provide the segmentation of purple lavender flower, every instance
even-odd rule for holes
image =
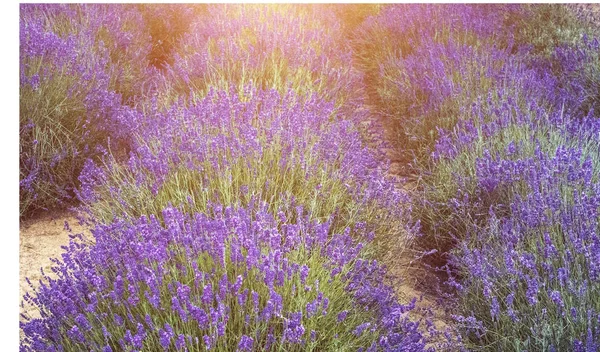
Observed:
[[[561,309],[565,307],[565,305],[561,297],[561,293],[559,291],[555,290],[551,292],[550,293],[550,297],[553,302]]]
[[[237,348],[239,352],[240,351],[252,351],[253,347],[254,340],[252,338],[245,335],[242,335],[242,336],[239,343]]]
[[[308,291],[296,290],[295,295],[305,295],[312,300],[312,309],[333,310],[333,322],[340,313],[326,292],[330,285],[343,285],[338,287],[358,312],[365,312],[365,319],[373,329],[373,340],[388,334],[388,346],[402,346],[406,338],[423,341],[423,336],[406,320],[392,313],[400,309],[392,289],[384,284],[385,269],[376,262],[362,257],[362,248],[348,231],[342,234],[326,233],[328,241],[317,239],[329,225],[323,226],[302,209],[291,217],[301,225],[301,230],[288,236],[302,236],[295,246],[285,246],[280,227],[293,224],[281,224],[270,212],[266,203],[258,202],[250,207],[215,207],[206,213],[187,214],[173,207],[164,209],[161,222],[156,216],[142,216],[136,219],[118,218],[107,224],[98,224],[92,231],[96,241],[92,244],[80,243],[81,238],[74,238],[64,255],[60,266],[58,283],[40,288],[38,303],[54,326],[60,327],[77,319],[80,326],[70,333],[75,336],[88,328],[79,309],[89,309],[88,298],[98,300],[92,307],[113,311],[111,326],[103,327],[102,333],[120,342],[123,349],[159,345],[163,348],[189,349],[190,343],[185,340],[190,328],[196,330],[207,350],[223,344],[237,327],[244,326],[244,335],[256,342],[266,339],[268,343],[300,344],[307,343],[306,331],[309,318],[314,320],[317,314],[300,311],[286,299],[287,283],[268,285],[265,277],[274,273],[284,273],[283,279],[298,283],[297,273],[303,264],[297,257],[321,258],[322,266],[315,272],[316,278],[307,277],[306,282],[315,288]],[[58,330],[38,331],[39,322],[34,320],[23,324],[23,330],[27,337],[23,343],[43,343],[54,336]],[[249,266],[244,259],[233,264],[230,254],[237,245],[242,256],[252,254],[251,249],[258,249],[257,265]],[[357,327],[344,320],[344,324],[333,324],[336,333],[355,338],[352,333]],[[258,326],[273,326],[279,321],[284,323],[280,332],[274,331],[259,335],[249,333]],[[343,265],[346,276],[331,280],[330,269]],[[316,329],[318,347],[327,343],[329,332]],[[92,311],[85,314],[97,314],[101,322],[111,318],[104,311]],[[231,279],[225,270],[235,271]],[[91,324],[90,337],[97,327]],[[228,268],[220,266],[223,257]],[[130,298],[134,293],[138,298],[133,302]],[[245,339],[240,349],[250,343]],[[169,312],[169,322],[165,318],[165,312]],[[69,298],[57,300],[55,296]],[[144,313],[139,313],[143,303]],[[248,298],[253,303],[245,304]]]
[[[362,335],[363,331],[372,325],[368,322],[360,325],[354,330],[354,334],[358,336]]]
[[[213,344],[212,346],[213,341],[211,337],[207,335],[204,335],[203,337],[203,341],[206,349],[208,350],[212,349]]]
[[[169,347],[174,336],[174,335],[173,331],[171,327],[168,323],[166,324],[165,325],[165,329],[159,329],[159,333],[160,341],[161,346],[166,349],[169,348]]]

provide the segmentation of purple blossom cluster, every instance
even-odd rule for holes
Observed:
[[[486,38],[507,30],[504,24],[504,14],[509,13],[516,10],[514,5],[498,5],[494,6],[484,5],[452,4],[395,4],[383,7],[377,16],[368,17],[362,25],[362,31],[368,31],[379,27],[386,35],[385,39],[395,44],[402,44],[407,39],[414,50],[422,45],[421,40],[428,41],[440,35],[445,39],[452,37],[456,39],[463,35],[473,35],[473,40],[477,40],[474,36]],[[406,55],[412,52],[410,47],[401,45],[399,55]]]
[[[143,35],[132,25],[141,20],[134,8],[125,7],[119,13],[104,5],[41,5],[25,4],[21,6],[20,21],[20,171],[21,215],[37,209],[55,206],[57,202],[72,200],[73,192],[77,185],[77,176],[86,158],[101,155],[104,149],[111,144],[115,147],[128,136],[128,132],[121,127],[115,119],[124,103],[135,93],[133,75],[144,70],[144,58],[147,51]]]
[[[95,245],[74,238],[54,271],[58,277],[42,283],[34,296],[27,294],[25,299],[39,307],[42,317],[21,322],[24,337],[21,346],[22,351],[48,351],[89,349],[106,351],[129,350],[270,350],[324,350],[336,345],[341,349],[366,350],[423,351],[424,339],[407,315],[414,305],[402,306],[393,297],[392,289],[384,284],[384,270],[379,264],[361,256],[363,243],[358,242],[350,229],[341,234],[331,234],[331,220],[321,223],[313,221],[300,208],[294,222],[287,221],[283,214],[273,218],[266,203],[255,203],[243,209],[213,205],[208,213],[187,215],[174,208],[164,209],[161,222],[153,215],[136,219],[116,219],[112,224],[98,225],[93,230]]]
[[[465,341],[476,349],[499,350],[598,350],[598,298],[597,267],[598,225],[597,202],[600,132],[597,117],[598,89],[598,40],[584,34],[583,28],[568,27],[572,20],[566,9],[552,6],[400,5],[384,7],[378,15],[369,18],[360,26],[364,39],[356,38],[360,65],[371,80],[370,101],[396,124],[403,153],[425,181],[414,199],[423,230],[419,245],[436,252],[435,259],[450,275],[449,285],[457,291],[459,314],[455,314],[457,325],[463,327]],[[561,21],[549,27],[537,21],[560,16]]]
[[[484,299],[489,312],[473,312],[478,319],[487,322],[486,327],[490,330],[499,329],[501,333],[519,336],[526,347],[534,349],[546,344],[555,350],[576,350],[595,351],[600,345],[600,309],[597,298],[600,293],[599,272],[600,267],[598,226],[600,203],[597,168],[578,148],[559,147],[553,155],[542,152],[538,145],[532,158],[511,160],[502,158],[493,159],[489,154],[478,160],[477,175],[482,193],[488,193],[499,187],[515,192],[510,203],[492,212],[485,226],[471,227],[452,262],[468,273],[463,281],[453,283],[465,297],[479,296]],[[553,329],[562,329],[562,335],[546,336],[549,320]],[[502,320],[509,322],[510,328],[499,328]],[[528,326],[528,331],[520,331],[521,324]],[[526,191],[518,192],[524,187]]]
[[[108,169],[103,169],[89,162],[80,175],[79,197],[92,214],[98,215],[97,209],[111,209],[103,218],[111,219],[113,215],[128,215],[136,217],[153,211],[141,197],[145,195],[159,208],[168,205],[160,200],[173,189],[174,180],[193,173],[193,183],[178,187],[179,197],[169,196],[168,200],[172,205],[202,210],[202,198],[225,204],[244,203],[250,196],[257,195],[269,200],[272,196],[310,206],[305,197],[316,197],[317,202],[327,202],[326,195],[339,189],[349,196],[348,203],[336,208],[343,213],[347,213],[344,207],[350,207],[354,213],[363,214],[372,205],[384,210],[379,214],[390,221],[410,224],[410,207],[397,207],[408,200],[407,194],[396,189],[393,182],[385,179],[382,169],[385,162],[380,155],[375,154],[366,148],[356,127],[363,115],[358,113],[341,120],[333,103],[327,102],[314,96],[307,100],[300,98],[292,92],[282,96],[276,91],[248,90],[249,100],[242,100],[236,92],[212,91],[204,98],[194,103],[177,104],[165,110],[155,106],[144,113],[131,109],[122,119],[128,130],[137,130],[139,136],[133,144],[131,153],[125,164],[113,158],[105,160]],[[275,176],[287,178],[285,188],[262,179]],[[318,210],[315,216],[326,217],[332,215]],[[328,180],[321,179],[326,172]]]
[[[447,126],[435,120],[436,131],[434,148],[421,172],[425,174],[425,185],[420,196],[425,234],[436,238],[436,249],[446,251],[449,244],[454,248],[445,267],[452,279],[447,283],[456,290],[460,312],[454,318],[470,342],[477,348],[492,346],[505,350],[565,350],[596,351],[600,342],[597,270],[598,224],[598,174],[600,126],[595,116],[596,83],[593,75],[597,56],[592,48],[598,42],[585,37],[577,46],[566,44],[558,45],[547,58],[530,56],[531,47],[466,46],[460,52],[451,37],[442,44],[425,41],[396,65],[409,75],[394,83],[414,95],[409,111],[429,119],[433,110],[462,116]],[[461,86],[473,73],[467,71],[475,61],[481,75],[478,84],[488,80],[487,85],[473,86],[469,96],[462,95]],[[416,52],[425,60],[411,62]],[[425,72],[424,78],[410,72]],[[414,138],[426,138],[423,132]],[[477,54],[479,49],[485,50],[484,55]]]
[[[562,106],[569,115],[599,117],[600,101],[598,93],[600,85],[599,80],[599,71],[600,57],[598,53],[600,46],[598,36],[592,37],[584,35],[581,41],[574,46],[565,44],[556,47],[552,54],[551,58],[543,62],[536,61],[540,75],[554,76],[555,83],[548,92],[548,99]]]
[[[513,66],[512,52],[521,49],[501,35],[511,30],[505,23],[505,18],[517,10],[510,6],[461,5],[394,5],[383,8],[379,14],[366,19],[359,30],[365,38],[354,44],[360,54],[358,64],[367,72],[368,82],[373,88],[368,89],[370,102],[376,105],[383,115],[389,116],[402,147],[398,152],[408,162],[416,157],[418,163],[426,160],[437,137],[437,128],[450,129],[461,117],[461,108],[465,108],[482,92],[491,91],[497,80],[502,80],[508,68]]]

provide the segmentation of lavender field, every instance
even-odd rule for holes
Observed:
[[[600,17],[597,5],[519,4],[368,4],[243,4],[20,4],[20,218],[22,226],[64,210],[77,215],[79,224],[63,223],[69,237],[39,281],[28,279],[19,320],[22,351],[600,351]]]

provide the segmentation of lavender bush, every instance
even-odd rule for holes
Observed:
[[[506,123],[484,139],[471,136],[471,142],[456,140],[457,145],[467,145],[451,158],[439,162],[433,177],[438,179],[442,172],[453,196],[429,197],[433,209],[443,207],[455,214],[435,231],[452,235],[457,247],[450,263],[460,271],[453,284],[458,290],[462,316],[456,316],[466,333],[478,347],[491,350],[595,350],[598,342],[597,321],[598,316],[596,270],[599,261],[595,254],[598,243],[597,193],[599,176],[598,121],[591,118],[585,121],[561,119],[562,115],[553,116],[537,115],[528,121]],[[479,133],[494,130],[485,126]]]
[[[65,120],[76,125],[72,132],[86,149],[84,154],[74,145],[73,155],[88,158],[79,177],[78,197],[95,225],[93,241],[73,240],[54,270],[58,278],[49,278],[24,299],[40,308],[41,318],[23,317],[21,350],[248,350],[425,350],[425,339],[418,330],[419,324],[407,318],[415,303],[399,305],[382,266],[370,258],[387,245],[402,247],[412,233],[407,197],[383,177],[382,157],[366,150],[358,126],[364,115],[338,109],[355,89],[356,73],[346,65],[350,56],[339,42],[308,19],[319,11],[309,7],[211,6],[205,23],[198,20],[178,43],[176,37],[188,29],[172,27],[173,40],[160,50],[148,51],[147,40],[157,41],[156,28],[171,22],[154,22],[153,7],[125,6],[124,16],[115,16],[114,8],[98,6],[37,7],[30,22],[39,21],[39,36],[72,46],[74,59],[63,65],[57,50],[40,58],[64,70],[53,83],[71,86],[90,84],[92,93],[112,96],[111,110],[92,111],[86,106],[90,92],[77,96],[57,93],[85,106]],[[105,152],[102,146],[110,146],[109,137],[132,148],[128,160],[120,153]],[[38,82],[30,64],[22,64],[22,81],[36,91]],[[131,88],[126,85],[135,75],[126,75],[130,62],[140,65],[144,78]],[[132,37],[143,50],[121,62],[116,53],[127,49]],[[130,31],[112,33],[100,23],[121,20]],[[99,140],[101,159],[90,149],[90,135]],[[338,25],[334,16],[318,16],[331,29]],[[173,17],[191,17],[183,8],[171,8]],[[209,55],[208,70],[196,61],[197,55]],[[274,30],[273,23],[289,27],[288,37]],[[36,123],[24,125],[22,136],[35,133]],[[36,58],[25,45],[23,60]],[[69,177],[78,176],[81,163],[68,172]],[[102,86],[80,74],[89,70],[89,77],[101,79]],[[35,185],[35,178],[24,178],[23,186]],[[39,39],[23,35],[33,48]],[[92,119],[79,128],[80,115]],[[172,62],[166,52],[175,47]],[[150,63],[167,70],[145,67]],[[71,26],[70,17],[81,19]],[[142,30],[147,24],[151,38]],[[133,29],[130,23],[145,24]]]
[[[290,92],[285,97],[274,91],[247,90],[250,101],[242,101],[236,92],[212,92],[205,98],[190,106],[182,104],[163,111],[157,107],[144,113],[132,111],[127,120],[139,134],[128,161],[122,164],[112,157],[106,159],[104,169],[89,162],[81,176],[80,198],[93,218],[102,221],[111,221],[114,216],[124,215],[136,218],[142,215],[160,214],[163,208],[170,204],[191,213],[204,211],[210,202],[231,205],[241,201],[243,205],[256,196],[269,201],[273,213],[282,205],[291,202],[303,206],[316,219],[323,220],[336,213],[334,230],[339,231],[358,222],[364,222],[376,232],[381,243],[400,248],[412,235],[408,197],[384,177],[377,157],[364,147],[356,125],[361,117],[359,113],[341,121],[333,104],[314,97],[307,101]]]
[[[598,224],[600,207],[598,189],[597,149],[590,155],[577,148],[559,147],[555,154],[544,154],[538,146],[534,157],[527,159],[493,159],[489,156],[478,160],[477,171],[480,182],[488,188],[498,187],[517,191],[526,188],[527,192],[515,195],[510,204],[503,204],[510,216],[492,211],[485,225],[470,227],[452,262],[465,271],[464,280],[456,284],[464,304],[464,315],[475,319],[480,322],[459,319],[480,345],[495,350],[561,350],[594,351],[600,347],[600,306],[597,298],[600,293],[598,274],[600,266]],[[475,310],[467,308],[475,299],[478,303]]]
[[[555,48],[550,58],[545,62],[536,61],[541,75],[551,73],[556,82],[548,93],[548,98],[570,115],[583,117],[588,116],[600,117],[600,56],[598,56],[600,32],[596,32],[594,36],[583,36],[582,40],[573,45],[560,45]]]
[[[575,45],[581,41],[583,35],[590,35],[598,30],[594,26],[579,19],[574,12],[569,10],[566,6],[559,4],[522,4],[515,7],[515,11],[512,11],[509,16],[504,17],[503,25],[510,29],[511,37],[518,46],[523,46],[528,48],[528,57],[534,59],[551,56],[556,47],[567,45]]]
[[[97,226],[93,231],[95,246],[73,239],[55,271],[59,277],[42,284],[34,297],[27,294],[26,299],[40,308],[41,318],[28,320],[21,324],[25,336],[21,345],[22,351],[74,351],[88,349],[101,351],[134,350],[172,351],[231,350],[245,351],[264,350],[369,350],[424,351],[424,339],[417,331],[418,324],[410,321],[406,314],[415,306],[398,304],[390,287],[384,285],[384,270],[378,263],[364,258],[361,249],[368,235],[358,228],[339,234],[331,234],[331,219],[323,223],[311,221],[301,208],[297,208],[294,221],[288,221],[282,211],[275,219],[264,202],[240,208],[211,206],[208,215],[199,213],[187,215],[173,208],[165,208],[160,222],[154,215],[137,219],[117,220],[110,224]]]
[[[370,104],[384,117],[393,135],[392,140],[395,144],[402,147],[397,150],[406,162],[411,162],[414,156],[421,162],[426,158],[437,137],[436,126],[447,128],[452,126],[460,119],[459,108],[470,103],[473,98],[490,90],[495,78],[504,66],[511,44],[496,47],[498,34],[503,32],[503,13],[510,12],[510,8],[466,5],[395,5],[384,8],[378,15],[367,18],[358,30],[353,40],[358,66],[365,72]]]
[[[551,75],[559,80],[559,90],[551,100],[559,105],[564,101],[564,89],[577,90],[589,101],[593,101],[598,87],[593,78],[595,69],[593,49],[573,48],[576,43],[580,43],[585,33],[592,34],[593,30],[579,22],[564,6],[556,5],[401,5],[385,7],[380,13],[365,20],[353,38],[358,67],[365,72],[369,101],[385,118],[393,132],[399,154],[408,162],[426,163],[438,137],[437,128],[450,129],[462,119],[461,110],[467,108],[479,97],[483,97],[507,84],[513,88],[512,81],[518,79],[519,69],[515,69],[514,60],[531,69],[552,66]],[[588,68],[576,71],[584,73],[586,77],[576,78],[572,70],[583,65]],[[547,71],[541,70],[540,75],[546,75]],[[580,86],[588,87],[584,93]],[[540,86],[534,90],[545,90]]]
[[[140,19],[132,8],[123,8],[119,17],[106,6],[84,5],[27,5],[21,5],[20,36],[20,212],[23,215],[39,209],[47,209],[72,199],[74,189],[77,185],[77,177],[85,159],[99,155],[112,142],[113,147],[126,136],[125,129],[121,128],[116,117],[126,97],[126,93],[131,93],[134,79],[142,69],[145,47],[143,37],[133,25]]]
[[[419,217],[427,235],[422,242],[427,243],[431,237],[437,238],[437,242],[447,248],[456,242],[452,237],[464,232],[467,222],[485,221],[490,207],[505,206],[511,203],[515,194],[526,192],[526,187],[515,188],[498,186],[499,181],[493,179],[481,180],[477,170],[478,160],[482,158],[532,158],[537,145],[546,153],[554,153],[561,145],[582,148],[590,155],[598,151],[595,134],[596,128],[592,118],[573,118],[560,109],[563,105],[553,104],[547,99],[547,92],[538,87],[545,87],[551,91],[556,79],[540,79],[536,70],[527,69],[519,60],[510,60],[501,77],[486,98],[477,98],[468,106],[460,109],[461,120],[450,130],[438,129],[438,138],[429,162],[420,165],[423,175],[423,202],[419,202]],[[467,206],[456,206],[463,200]]]
[[[421,166],[423,180],[418,211],[426,235],[420,243],[432,246],[444,255],[451,253],[445,267],[452,279],[448,282],[457,292],[456,319],[469,348],[480,350],[566,350],[589,351],[597,350],[599,340],[596,268],[598,263],[595,253],[598,242],[597,190],[599,163],[599,125],[589,104],[595,85],[580,83],[593,66],[594,55],[583,50],[572,52],[565,46],[558,46],[547,65],[531,67],[530,56],[529,48],[505,51],[502,69],[496,72],[490,91],[485,95],[473,98],[460,108],[461,119],[450,129],[438,128],[435,147],[426,166]],[[427,99],[440,98],[443,104],[449,99],[438,93]],[[585,39],[580,45],[590,47],[594,42]],[[589,60],[574,60],[577,55]]]
[[[600,157],[597,115],[597,42],[590,27],[581,23],[562,6],[447,6],[423,5],[384,7],[380,14],[366,19],[354,40],[359,66],[366,74],[370,101],[390,122],[407,161],[413,160],[413,170],[419,173],[419,188],[414,199],[424,234],[417,239],[419,246],[436,254],[428,257],[450,274],[450,287],[456,290],[455,320],[462,329],[467,348],[479,350],[587,350],[598,350],[598,297],[596,248],[598,244],[597,186]]]

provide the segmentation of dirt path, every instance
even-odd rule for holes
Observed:
[[[416,259],[417,254],[409,248],[399,248],[384,259],[390,275],[401,280],[391,282],[401,303],[409,303],[413,297],[417,297],[416,309],[410,314],[414,319],[430,319],[436,329],[442,332],[451,328],[450,320],[440,304],[440,297],[434,293],[435,281],[435,276]],[[388,127],[385,120],[376,110],[374,106],[366,104],[360,108],[367,117],[361,126],[367,131],[366,140],[368,147],[384,154],[389,163],[385,172],[386,176],[395,182],[397,188],[410,194],[417,187],[416,183],[408,179],[404,175],[407,169],[402,161],[402,157],[392,145],[393,137],[392,132]],[[427,327],[424,322],[420,326],[423,334],[428,335]],[[441,340],[437,342],[445,342]]]
[[[42,214],[34,218],[23,221],[20,225],[20,251],[19,262],[20,284],[20,297],[32,291],[26,280],[27,277],[35,287],[39,287],[39,280],[43,278],[40,269],[41,267],[49,277],[55,276],[51,269],[53,265],[51,258],[60,258],[63,251],[62,246],[68,245],[69,241],[69,234],[74,233],[82,233],[89,234],[86,228],[79,224],[73,213],[66,211],[55,211]],[[24,303],[26,307],[20,307],[20,313],[27,313],[35,318],[39,314],[36,309]],[[65,229],[65,222],[68,222],[72,232]]]

